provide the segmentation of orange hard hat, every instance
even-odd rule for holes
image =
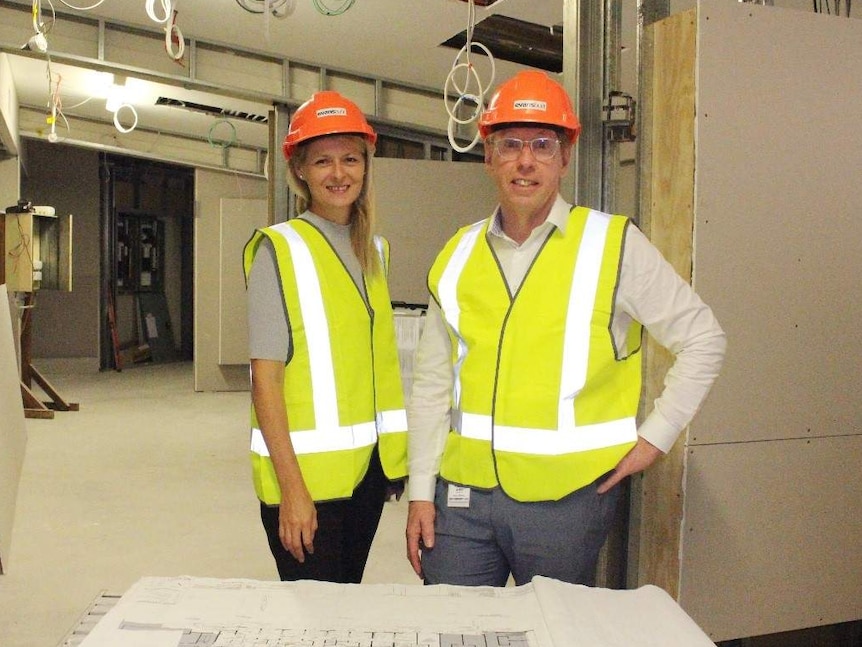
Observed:
[[[298,107],[289,125],[288,132],[284,140],[282,149],[286,160],[291,157],[297,145],[302,142],[318,136],[338,134],[357,134],[366,138],[371,145],[375,144],[377,136],[360,109],[351,101],[334,91],[322,91],[316,93],[307,101]]]
[[[478,124],[479,133],[485,139],[497,125],[525,123],[545,125],[562,128],[571,143],[575,142],[581,130],[580,122],[572,107],[570,99],[564,88],[542,71],[523,71],[500,85],[480,117]]]

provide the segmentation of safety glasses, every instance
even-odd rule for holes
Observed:
[[[520,155],[525,145],[528,145],[535,159],[544,162],[552,160],[561,146],[559,139],[552,137],[540,137],[529,140],[524,140],[512,137],[494,138],[491,143],[492,143],[496,152],[500,158],[505,161],[511,161],[517,159]]]

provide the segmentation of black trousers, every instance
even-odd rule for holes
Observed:
[[[261,517],[281,581],[292,581],[305,579],[343,583],[360,583],[390,484],[383,472],[376,446],[367,473],[349,499],[316,503],[318,528],[314,538],[314,554],[306,554],[304,563],[298,562],[283,546],[279,537],[279,507],[261,504]]]

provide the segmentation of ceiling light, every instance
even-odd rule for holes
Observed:
[[[108,88],[105,107],[107,111],[114,113],[124,104],[127,103],[126,98],[126,77],[121,75],[114,75],[114,80],[112,85]]]

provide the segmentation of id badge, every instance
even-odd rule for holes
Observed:
[[[453,508],[469,508],[470,502],[470,488],[451,484],[448,485],[447,502],[448,507]]]

